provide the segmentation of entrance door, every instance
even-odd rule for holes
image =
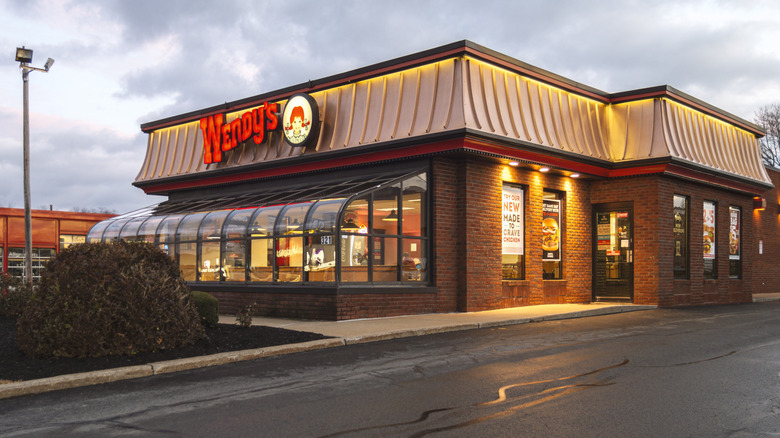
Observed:
[[[633,300],[633,214],[631,205],[614,204],[608,205],[594,205],[594,223],[593,297],[594,301]]]

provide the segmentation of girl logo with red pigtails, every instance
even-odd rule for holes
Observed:
[[[287,101],[282,118],[283,124],[283,128],[286,142],[294,147],[304,147],[315,142],[319,125],[319,120],[318,107],[316,101],[308,94],[299,93],[294,95]]]

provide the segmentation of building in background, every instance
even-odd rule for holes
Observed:
[[[176,260],[191,287],[213,293],[227,313],[254,302],[262,314],[335,320],[408,314],[484,310],[533,304],[615,301],[672,306],[751,301],[754,284],[756,246],[754,199],[774,187],[761,161],[758,140],[765,133],[757,126],[666,85],[619,93],[603,92],[474,44],[463,41],[341,74],[142,125],[149,138],[147,152],[134,184],[149,194],[167,196],[160,204],[101,222],[90,231],[88,241],[139,240],[154,242]]]
[[[32,210],[32,265],[33,280],[38,281],[42,267],[60,251],[72,244],[85,242],[86,236],[91,227],[97,223],[116,216],[112,214],[78,213],[63,211],[39,210]],[[25,270],[25,228],[24,209],[8,208],[0,208],[0,268],[10,275],[23,278]]]

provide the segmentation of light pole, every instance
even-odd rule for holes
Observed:
[[[16,49],[16,61],[20,62],[20,67],[22,71],[23,89],[23,162],[24,184],[25,229],[25,280],[31,287],[33,282],[32,269],[32,257],[31,218],[30,195],[29,154],[29,120],[28,97],[28,76],[30,72],[35,71],[47,72],[54,62],[53,58],[48,58],[43,68],[37,68],[27,65],[32,62],[33,50],[22,47]]]

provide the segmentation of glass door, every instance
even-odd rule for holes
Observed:
[[[594,224],[593,297],[594,301],[625,300],[631,301],[633,297],[633,224],[631,207],[609,206],[594,206]]]

